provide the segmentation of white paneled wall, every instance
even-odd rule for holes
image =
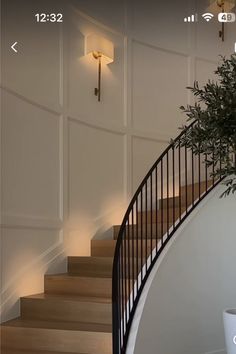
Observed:
[[[169,136],[176,134],[176,126],[181,120],[181,113],[179,109],[180,106],[187,103],[187,91],[183,89],[188,85],[188,75],[189,69],[188,56],[169,51],[145,44],[133,41],[132,49],[133,59],[132,67],[133,69],[132,95],[132,101],[133,105],[132,114],[134,128],[139,130],[148,132],[154,130],[156,134],[160,133]],[[177,122],[173,124],[173,119]]]
[[[51,112],[41,108],[3,90],[2,98],[3,118],[2,128],[3,146],[3,183],[2,200],[4,207],[3,216],[20,218],[23,217],[34,219],[48,219],[57,221],[61,219],[60,210],[60,133],[59,135],[60,116]]]
[[[2,286],[3,320],[16,316],[19,310],[19,296],[43,290],[43,273],[65,270],[65,258],[67,254],[86,255],[90,254],[90,238],[111,237],[111,225],[120,223],[128,200],[154,160],[158,157],[185,119],[179,112],[178,107],[192,100],[185,88],[196,78],[202,82],[211,77],[218,59],[218,54],[226,54],[233,50],[233,27],[227,28],[227,40],[223,45],[218,38],[219,25],[215,23],[208,32],[205,23],[195,25],[183,24],[183,17],[197,10],[193,0],[186,0],[170,6],[170,2],[138,1],[80,1],[40,1],[40,10],[37,3],[23,0],[19,9],[19,1],[3,1],[3,54],[1,90],[2,106],[2,232],[1,236],[2,248],[1,266],[2,270]],[[84,46],[86,35],[96,33],[113,42],[115,47],[115,62],[102,68],[102,100],[99,104],[93,93],[97,82],[97,62],[90,56],[84,56]],[[35,24],[34,13],[40,12],[64,12],[64,24]],[[17,40],[19,52],[15,55],[10,49],[10,45]],[[202,9],[205,5],[202,1],[197,3]]]
[[[52,271],[65,271],[63,236],[63,105],[62,35],[61,26],[39,25],[35,23],[34,15],[39,10],[36,3],[24,1],[20,3],[4,1],[2,5],[2,64],[1,87],[1,155],[2,165],[1,210],[1,321],[19,315],[19,297],[26,294],[41,292],[43,288],[43,274]],[[41,5],[45,12],[52,11],[53,6],[42,0]],[[9,47],[17,40],[18,53],[14,53]]]

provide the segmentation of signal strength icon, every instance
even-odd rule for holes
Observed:
[[[192,15],[184,18],[184,22],[197,22],[197,14],[193,15]]]
[[[205,13],[201,16],[208,22],[215,16],[211,13]]]

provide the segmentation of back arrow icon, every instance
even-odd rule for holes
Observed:
[[[11,47],[14,52],[17,53],[18,52],[16,48],[14,47],[16,46],[18,42],[15,42]]]

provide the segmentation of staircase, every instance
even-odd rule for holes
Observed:
[[[182,144],[182,137],[186,136],[199,123],[195,120],[171,143],[154,164],[146,175],[132,198],[121,224],[113,227],[113,239],[91,240],[91,257],[68,257],[68,269],[67,274],[45,275],[44,284],[44,293],[21,298],[21,316],[1,325],[1,354],[125,354],[132,323],[139,300],[146,281],[158,258],[177,229],[203,199],[225,176],[215,176],[214,172],[222,166],[222,160],[217,166],[208,162],[215,155],[195,154],[192,146],[188,147]]]
[[[91,240],[91,257],[68,257],[68,270],[67,274],[45,275],[44,284],[44,293],[20,298],[21,317],[15,319],[2,324],[1,329],[1,354],[66,354],[70,353],[85,354],[112,354],[112,274],[113,258],[120,225],[115,225],[113,229],[113,240]],[[179,216],[179,207],[182,211],[187,209],[180,208],[180,203],[184,205],[187,196],[188,206],[192,203],[193,190],[195,199],[202,192],[207,183],[203,182],[194,186],[182,187],[178,197],[163,198],[162,203],[158,211],[147,211],[138,213],[138,225],[131,225],[137,237],[135,244],[134,253],[139,259],[134,259],[134,263],[138,265],[131,274],[128,269],[126,273],[127,289],[132,289],[128,284],[134,280],[130,278],[136,277],[145,261],[145,257],[141,243],[144,243],[140,219],[147,220],[145,251],[149,255],[154,245],[153,239],[157,236],[159,240],[173,224]],[[208,182],[209,188],[213,182]],[[167,224],[167,214],[169,215]]]

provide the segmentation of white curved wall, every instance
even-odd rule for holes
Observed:
[[[235,254],[236,246],[236,221],[235,217],[236,203],[236,195],[223,199],[218,199],[224,187],[220,186],[203,202],[189,219],[178,234],[164,257],[157,270],[148,293],[139,325],[135,346],[134,354],[190,354],[225,353],[222,313],[225,308],[236,308],[236,284],[235,280],[236,260]]]

